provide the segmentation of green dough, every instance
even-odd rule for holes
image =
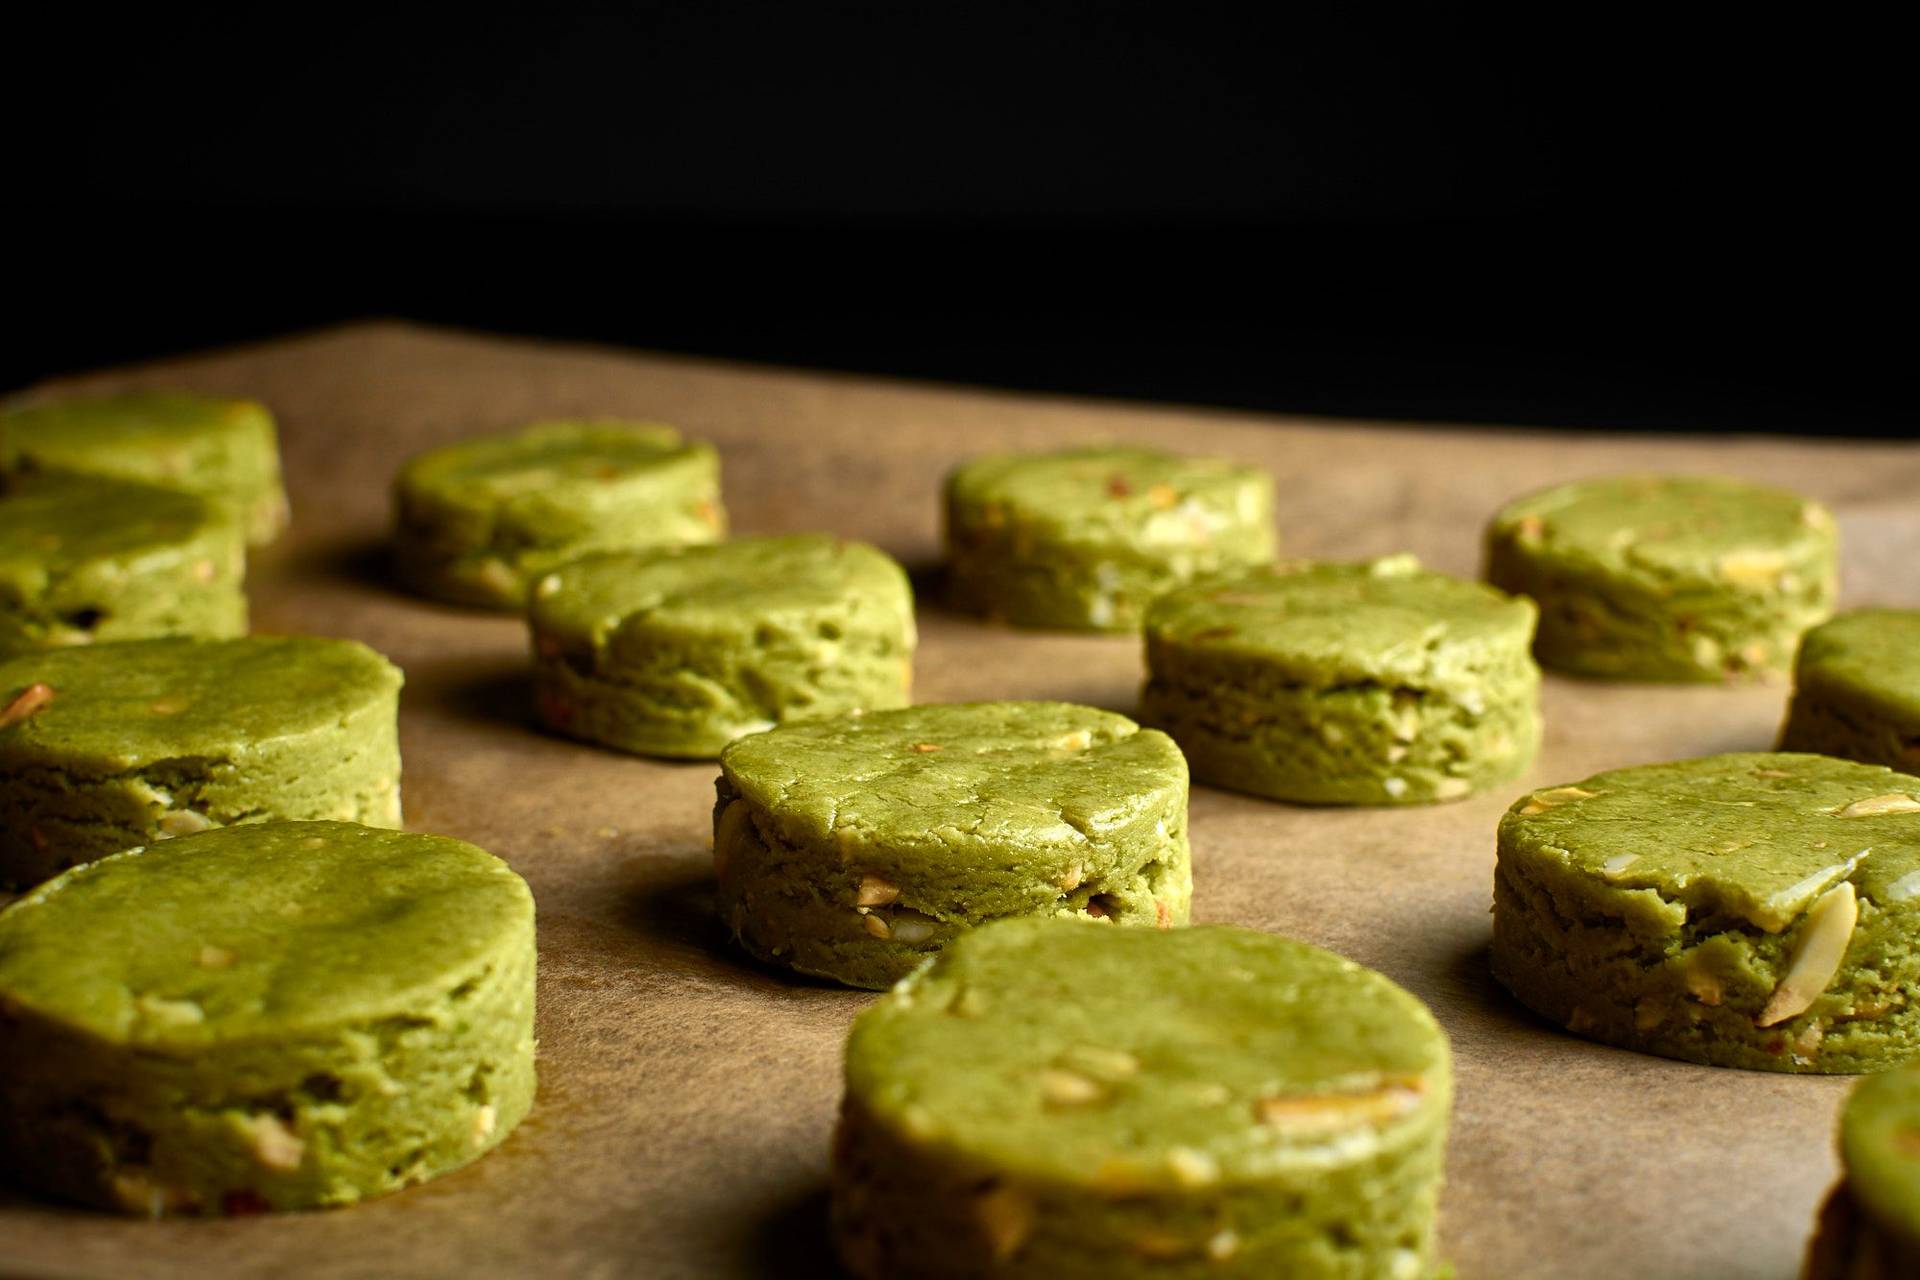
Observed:
[[[1191,891],[1185,762],[1172,740],[1113,713],[1058,702],[995,702],[934,705],[789,725],[737,740],[722,753],[714,821],[718,908],[740,945],[760,959],[858,987],[885,988],[965,930],[1001,916],[1091,915],[1116,924],[1166,927],[1187,921]]]
[[[267,409],[256,402],[178,393],[142,392],[107,396],[44,401],[0,412],[0,475],[31,469],[65,470],[115,477],[196,493],[228,504],[251,543],[270,543],[287,526],[288,506],[282,482],[275,421]]]
[[[1920,1013],[1908,996],[1920,983],[1920,952],[1911,942],[1920,925],[1920,779],[1817,755],[1748,753],[1617,770],[1571,785],[1540,790],[1516,803],[1499,826],[1492,956],[1494,974],[1522,1003],[1574,1032],[1618,1046],[1712,1065],[1795,1072],[1847,1073],[1882,1069],[1920,1052]]]
[[[1806,1280],[1901,1280],[1920,1274],[1920,1065],[1909,1065],[1869,1077],[1854,1088],[1843,1109],[1840,1125],[1840,1148],[1846,1178],[1826,1206],[1805,1273]]]
[[[1831,614],[1836,593],[1837,537],[1832,516],[1823,506],[1790,493],[1729,478],[1627,476],[1565,485],[1514,502],[1496,516],[1487,534],[1487,578],[1498,587],[1534,598],[1542,609],[1536,653],[1545,666],[1584,676],[1665,681],[1706,681],[1779,677],[1790,667],[1802,633]]]
[[[710,445],[686,442],[669,427],[614,421],[537,423],[516,433],[465,440],[419,455],[396,478],[395,565],[402,579],[420,594],[454,603],[497,608],[521,608],[533,582],[565,562],[590,552],[712,542],[725,533],[725,516],[719,502],[719,461]]]
[[[239,826],[123,853],[61,875],[0,914],[0,1170],[39,1192],[141,1215],[228,1214],[346,1204],[427,1179],[466,1164],[504,1139],[534,1099],[534,904],[526,884],[503,862],[466,842],[327,821]]]
[[[357,641],[308,637],[253,637],[219,642],[164,640],[48,651],[0,661],[0,709],[0,744],[0,884],[33,884],[64,869],[133,846],[218,826],[267,819],[339,818],[391,828],[401,825],[400,766],[396,724],[400,671]]]
[[[819,534],[741,540],[712,546],[598,554],[567,564],[537,584],[530,611],[539,713],[548,727],[580,738],[647,755],[711,759],[736,738],[796,720],[899,707],[908,701],[915,634],[912,591],[903,569],[876,548]]]
[[[1920,774],[1920,610],[1862,609],[1841,615],[1807,633],[1796,662],[1796,687],[1780,743],[1783,750],[1816,752],[1895,768],[1911,774]]]
[[[1216,459],[1176,457],[1138,448],[1080,448],[1057,453],[994,455],[973,460],[952,473],[945,488],[949,586],[958,606],[1025,627],[1120,631],[1138,630],[1149,603],[1157,596],[1202,575],[1266,563],[1275,554],[1272,478],[1262,470]]]
[[[846,1094],[832,1165],[832,1219],[843,1259],[860,1280],[992,1276],[1063,1280],[1424,1277],[1434,1274],[1434,1226],[1452,1089],[1447,1038],[1422,1003],[1383,976],[1323,950],[1268,934],[1217,926],[1167,932],[1105,929],[1064,920],[997,922],[963,939],[856,1019],[846,1050]]]
[[[246,546],[228,510],[206,498],[149,485],[64,473],[39,473],[0,478],[0,657],[44,648],[177,635],[222,639],[246,633],[247,603],[243,588]]]
[[[1149,677],[1142,700],[1142,719],[1170,733],[1188,757],[1196,780],[1279,799],[1313,804],[1394,804],[1453,799],[1517,777],[1533,759],[1540,737],[1539,672],[1529,653],[1535,618],[1534,605],[1484,586],[1423,571],[1410,555],[1357,564],[1288,563],[1230,578],[1217,578],[1161,596],[1148,611],[1145,630]]]

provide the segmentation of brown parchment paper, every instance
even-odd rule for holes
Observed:
[[[406,668],[401,726],[408,825],[468,838],[508,859],[534,886],[540,917],[540,1097],[533,1116],[499,1151],[459,1174],[349,1211],[218,1221],[131,1222],[0,1191],[0,1273],[41,1276],[271,1276],[480,1275],[762,1277],[828,1275],[822,1198],[843,1031],[869,996],[783,979],[730,952],[710,914],[708,855],[712,765],[652,763],[554,739],[529,727],[520,622],[416,602],[388,586],[380,553],[390,476],[408,453],[468,434],[565,414],[656,416],[720,445],[728,505],[742,534],[823,528],[874,541],[917,568],[937,558],[936,486],[950,464],[982,450],[1122,438],[1245,458],[1275,471],[1286,552],[1351,558],[1411,549],[1439,570],[1475,573],[1481,524],[1505,498],[1561,479],[1633,468],[1721,471],[1794,487],[1833,504],[1845,537],[1846,601],[1920,604],[1920,447],[1761,440],[1669,440],[1351,425],[928,388],[477,337],[382,323],[78,380],[63,389],[167,385],[260,396],[280,415],[295,513],[292,535],[254,562],[255,628],[356,636]],[[1307,811],[1197,787],[1191,799],[1196,921],[1237,923],[1299,936],[1381,969],[1429,1001],[1452,1036],[1460,1076],[1443,1219],[1444,1247],[1463,1277],[1792,1277],[1817,1203],[1835,1173],[1830,1129],[1847,1081],[1712,1070],[1591,1045],[1539,1023],[1486,977],[1493,827],[1520,791],[1636,762],[1771,745],[1785,690],[1595,686],[1548,678],[1544,756],[1525,782],[1454,805],[1391,811]],[[1135,640],[1015,633],[952,616],[923,598],[919,698],[1055,697],[1132,711],[1142,670]]]

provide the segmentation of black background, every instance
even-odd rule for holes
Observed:
[[[319,7],[129,14],[87,7],[14,28],[4,52],[12,334],[0,343],[0,384],[370,315],[953,380],[1327,413],[1635,428],[1911,435],[1911,80],[1893,29],[1734,10],[1720,20],[1536,5],[1531,16],[1270,7],[1256,22],[1243,5],[711,3],[408,13]]]

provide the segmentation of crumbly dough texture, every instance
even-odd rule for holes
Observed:
[[[339,818],[386,828],[401,825],[400,764],[396,724],[401,671],[372,650],[354,641],[309,637],[252,637],[218,642],[167,640],[49,651],[0,662],[0,707],[38,686],[46,691],[45,705],[0,729],[0,884],[31,885],[71,866],[128,848],[217,826],[269,819]]]
[[[1920,610],[1873,608],[1847,612],[1807,633],[1796,661],[1795,690],[1781,738],[1781,750],[1813,752],[1882,765],[1920,776]]]
[[[464,440],[417,456],[404,467],[395,481],[395,563],[401,579],[423,595],[459,604],[510,609],[523,607],[533,582],[565,562],[591,552],[712,542],[724,536],[727,521],[720,501],[718,456],[709,444],[685,441],[672,427],[602,420],[543,422],[514,433]]]
[[[1410,555],[1356,564],[1285,563],[1233,577],[1215,578],[1162,596],[1148,611],[1145,629],[1148,672],[1141,718],[1175,737],[1199,781],[1278,799],[1313,804],[1401,804],[1453,799],[1517,777],[1532,760],[1540,740],[1539,671],[1530,654],[1535,606],[1489,587],[1424,571]]]
[[[539,582],[530,608],[538,714],[558,732],[645,755],[711,759],[736,738],[796,720],[901,707],[909,700],[915,632],[912,591],[905,570],[876,548],[819,534],[737,540],[712,546],[598,554],[565,565]]]
[[[289,513],[282,477],[275,422],[270,412],[257,402],[174,392],[138,392],[114,395],[41,401],[0,411],[0,475],[50,469],[105,475],[196,493],[228,505],[252,544],[269,543],[285,529]]]
[[[64,1198],[141,1215],[230,1214],[345,1204],[433,1177],[471,1161],[501,1141],[528,1111],[534,1095],[534,904],[526,884],[500,860],[462,841],[328,821],[234,827],[117,855],[64,874],[0,913],[0,1169],[27,1187]]]
[[[1843,1109],[1840,1124],[1840,1149],[1845,1177],[1822,1214],[1805,1273],[1807,1280],[1895,1280],[1920,1274],[1920,1067],[1910,1064],[1866,1078],[1853,1089]]]
[[[1832,516],[1822,505],[1781,490],[1722,477],[1632,475],[1563,485],[1516,501],[1497,514],[1487,533],[1487,578],[1498,587],[1536,599],[1541,611],[1536,653],[1543,665],[1582,676],[1660,681],[1709,681],[1778,678],[1790,668],[1802,633],[1831,615],[1837,589],[1837,534]]]
[[[1137,631],[1152,599],[1199,576],[1268,562],[1275,553],[1272,476],[1259,469],[1218,459],[1178,457],[1143,449],[1102,447],[1041,454],[1007,454],[978,458],[957,469],[947,480],[945,503],[949,585],[957,605],[1020,626],[1086,630]]]
[[[1494,898],[1493,971],[1523,1004],[1576,1033],[1626,1048],[1713,1065],[1794,1072],[1850,1073],[1883,1069],[1920,1052],[1920,1015],[1911,998],[1920,981],[1920,780],[1880,768],[1802,753],[1743,753],[1607,772],[1573,785],[1543,788],[1517,802],[1500,824]]]
[[[832,1218],[837,1245],[854,1276],[1096,1278],[1415,1278],[1434,1274],[1434,1224],[1451,1090],[1450,1054],[1443,1031],[1418,999],[1379,974],[1312,946],[1249,930],[1212,926],[1161,933],[1051,920],[998,922],[963,939],[856,1019],[846,1050],[846,1094],[832,1164]]]
[[[1091,916],[1111,924],[1167,927],[1187,922],[1191,894],[1185,761],[1171,739],[1113,713],[1057,702],[993,702],[933,705],[790,725],[740,739],[723,752],[714,814],[719,914],[745,949],[762,960],[857,987],[886,988],[954,938],[989,920],[1012,916]]]
[[[150,485],[76,474],[24,472],[0,477],[0,657],[44,648],[168,636],[224,638],[246,633],[245,541],[229,510],[208,498]]]

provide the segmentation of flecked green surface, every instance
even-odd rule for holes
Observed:
[[[1805,754],[1753,752],[1618,770],[1569,786],[1544,788],[1516,803],[1499,826],[1492,961],[1495,974],[1525,1005],[1577,1033],[1631,1049],[1715,1065],[1784,1071],[1853,1072],[1882,1069],[1920,1052],[1920,1016],[1911,995],[1920,984],[1920,780],[1881,768]],[[1789,984],[1797,960],[1818,953],[1822,940],[1845,946],[1830,977],[1816,970]],[[1774,999],[1784,986],[1803,989],[1811,1002],[1788,1018]],[[1846,928],[1850,903],[1858,922]]]
[[[106,396],[49,400],[0,410],[0,474],[52,469],[111,476],[196,493],[229,504],[251,543],[263,544],[274,539],[288,524],[288,504],[282,481],[275,421],[261,403],[174,392],[140,392]]]
[[[1058,702],[991,702],[931,705],[786,726],[740,739],[723,752],[714,814],[719,913],[744,949],[764,960],[859,987],[885,988],[955,937],[988,920],[1011,916],[1094,915],[1124,926],[1185,924],[1190,898],[1186,763],[1171,739],[1112,713]]]
[[[1217,925],[1169,932],[1114,930],[1071,921],[1000,922],[964,938],[855,1021],[846,1052],[846,1096],[833,1164],[833,1216],[838,1247],[856,1277],[1210,1277],[1424,1277],[1433,1271],[1433,1230],[1452,1085],[1446,1037],[1422,1003],[1381,975],[1304,943]]]
[[[204,497],[147,485],[61,472],[0,477],[0,657],[42,648],[176,635],[221,638],[245,634],[247,622],[244,539],[228,512]]]
[[[1780,742],[1781,750],[1814,752],[1891,767],[1920,776],[1920,611],[1877,608],[1851,611],[1813,629],[1805,636],[1795,667],[1795,690]]]
[[[501,861],[463,841],[323,821],[233,827],[118,855],[59,876],[0,914],[0,1169],[31,1190],[138,1214],[235,1213],[344,1204],[429,1178],[469,1162],[503,1139],[533,1102],[534,906],[526,884]]]
[[[1272,477],[1256,468],[1217,459],[1179,457],[1137,448],[1098,447],[1052,453],[995,455],[972,460],[948,477],[945,499],[949,587],[957,605],[1020,626],[1121,631],[1137,630],[1153,597],[1202,575],[1265,563],[1275,554]]]
[[[455,603],[498,608],[522,607],[533,582],[559,565],[590,552],[712,542],[725,534],[725,514],[720,504],[718,456],[708,444],[684,441],[672,427],[603,420],[545,422],[508,434],[464,440],[417,456],[404,467],[395,481],[395,564],[401,579],[421,594]]]
[[[873,547],[819,533],[740,540],[718,545],[590,556],[564,566],[538,583],[530,609],[539,715],[554,730],[640,754],[712,759],[733,739],[791,721],[902,706],[908,701],[915,634],[912,590],[902,567]]]
[[[338,818],[388,827],[400,826],[400,766],[396,724],[400,671],[357,641],[308,637],[251,637],[219,642],[164,640],[48,651],[0,662],[0,706],[37,684],[51,691],[51,701],[16,723],[0,727],[0,884],[33,884],[67,867],[137,845],[216,826],[267,819]]]
[[[1142,696],[1142,718],[1176,738],[1199,781],[1289,801],[1328,804],[1393,804],[1451,799],[1514,778],[1530,764],[1540,739],[1539,672],[1529,653],[1535,617],[1534,605],[1483,585],[1426,572],[1408,555],[1357,564],[1289,563],[1205,582],[1164,595],[1148,610],[1145,629],[1149,677]]]
[[[1727,478],[1635,475],[1567,484],[1516,501],[1497,514],[1487,533],[1487,577],[1495,586],[1536,599],[1541,611],[1536,653],[1543,665],[1590,677],[1675,681],[1771,678],[1789,670],[1802,633],[1831,614],[1837,588],[1837,538],[1832,515],[1821,505],[1780,490]]]

